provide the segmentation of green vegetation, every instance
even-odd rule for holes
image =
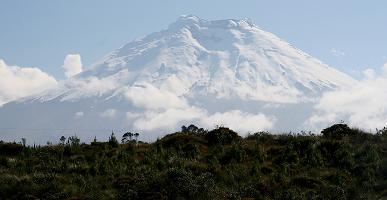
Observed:
[[[112,132],[107,142],[99,142],[95,140],[90,144],[81,144],[76,136],[68,138],[58,138],[58,145],[51,145],[40,147],[28,147],[24,138],[21,144],[0,142],[0,199],[387,199],[387,129],[379,130],[375,135],[351,128],[344,124],[337,124],[322,131],[322,135],[302,134],[272,135],[265,132],[256,133],[243,138],[230,129],[222,127],[209,131],[192,126],[182,127],[182,131],[168,135],[151,144],[137,142],[138,133],[124,133],[121,145]]]

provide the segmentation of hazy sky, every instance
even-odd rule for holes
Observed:
[[[109,1],[91,0],[68,0],[64,1],[50,0],[0,0],[0,59],[4,59],[9,65],[28,66],[38,67],[60,79],[64,78],[64,73],[62,67],[64,58],[67,54],[80,53],[84,66],[88,66],[109,52],[136,38],[165,28],[182,14],[194,14],[204,19],[249,18],[262,28],[275,34],[326,63],[358,78],[362,70],[369,67],[379,70],[382,65],[387,61],[387,1],[380,1],[326,0],[322,1],[298,0],[287,1],[283,0],[259,1],[244,0],[235,1],[213,0],[197,0],[193,1],[175,0],[143,0],[139,1],[129,0],[113,0]]]

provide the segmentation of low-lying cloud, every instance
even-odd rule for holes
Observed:
[[[276,120],[274,117],[268,117],[261,113],[256,114],[252,113],[243,112],[239,110],[233,110],[226,112],[219,112],[211,114],[204,108],[197,107],[189,104],[187,100],[183,96],[179,96],[169,90],[161,89],[150,83],[141,83],[127,88],[125,95],[128,101],[130,101],[133,105],[142,110],[141,112],[127,112],[127,121],[132,124],[133,128],[137,130],[153,131],[156,130],[173,130],[184,124],[192,123],[208,129],[211,129],[218,125],[221,126],[226,126],[242,133],[252,132],[271,129],[273,127]]]
[[[36,94],[52,88],[56,86],[57,82],[54,77],[44,72],[37,68],[12,66],[6,65],[5,61],[0,59],[0,107],[4,104],[27,96]]]
[[[128,88],[126,92],[126,98],[130,101],[136,106],[141,108],[153,110],[156,109],[183,108],[188,107],[188,105],[184,98],[179,97],[175,94],[167,90],[163,90],[156,87],[149,83],[140,83],[142,84],[137,84]]]
[[[218,112],[214,114],[206,116],[200,120],[200,124],[204,127],[209,128],[213,128],[218,125],[229,127],[238,132],[245,134],[249,132],[253,132],[272,129],[274,125],[276,120],[274,117],[268,117],[261,113],[255,114],[243,112],[239,110],[231,110],[233,111],[224,112],[222,113]]]
[[[164,130],[171,130],[175,129],[179,126],[190,123],[196,124],[201,127],[212,129],[218,126],[223,126],[228,127],[242,134],[246,134],[250,132],[254,132],[271,129],[274,125],[276,120],[274,117],[268,117],[261,113],[255,114],[243,112],[239,110],[233,110],[228,112],[209,114],[206,110],[194,107],[184,109],[178,108],[173,108],[162,111],[147,111],[143,113],[137,113],[134,116],[132,112],[127,116],[128,120],[132,121],[134,129],[139,130],[153,131],[161,129]]]
[[[315,107],[315,113],[308,119],[307,124],[313,126],[321,127],[327,124],[336,123],[343,120],[353,126],[369,129],[381,128],[387,126],[387,62],[383,67],[382,71],[379,76],[373,69],[368,69],[364,71],[365,78],[350,89],[328,92],[324,94]]]
[[[117,81],[111,78],[111,77],[104,78],[100,78],[93,76],[89,76],[91,77],[75,79],[70,79],[62,82],[66,88],[71,88],[73,92],[69,94],[62,99],[64,100],[72,100],[90,97],[95,96],[101,96],[116,89],[118,85]]]
[[[195,120],[203,116],[203,110],[193,107],[189,108],[171,108],[164,111],[146,111],[140,115],[140,117],[134,121],[133,126],[135,129],[142,130],[150,131],[158,129],[167,130],[172,130],[176,128],[180,124],[184,124]]]
[[[56,87],[69,88],[73,91],[61,100],[70,100],[107,95],[120,95],[135,107],[135,112],[126,112],[126,119],[134,129],[144,131],[166,130],[170,131],[184,124],[193,123],[204,128],[211,129],[218,125],[229,127],[243,134],[250,132],[272,129],[277,121],[276,117],[259,113],[246,112],[237,109],[211,113],[204,107],[190,103],[184,95],[184,82],[176,77],[170,77],[168,84],[160,85],[153,82],[144,82],[128,85],[124,80],[130,76],[129,71],[124,70],[114,75],[102,78],[93,76],[85,77],[72,77],[83,71],[80,55],[67,55],[63,66],[67,79],[59,82],[53,77],[37,68],[12,66],[7,65],[4,61],[0,59],[0,105],[31,95],[37,94]],[[364,79],[356,83],[353,87],[324,93],[314,107],[314,111],[304,124],[309,128],[322,128],[326,126],[343,120],[351,125],[367,129],[381,128],[387,126],[387,78],[387,62],[379,72],[372,69],[363,70]],[[112,108],[99,112],[99,117],[107,119],[117,119],[118,110]],[[75,117],[83,117],[84,112],[77,112]]]

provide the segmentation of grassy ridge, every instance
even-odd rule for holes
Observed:
[[[299,134],[295,135],[272,135],[268,133],[257,133],[241,139],[233,130],[222,127],[208,131],[193,126],[183,127],[181,132],[168,135],[151,144],[136,142],[132,136],[123,140],[124,144],[119,144],[113,134],[107,142],[93,142],[89,144],[81,144],[78,138],[74,137],[61,140],[62,144],[39,147],[29,147],[13,143],[0,143],[0,199],[387,199],[387,130],[383,129],[376,134],[369,134],[342,124],[338,124],[324,130],[322,135]]]

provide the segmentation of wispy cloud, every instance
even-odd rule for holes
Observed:
[[[106,110],[100,113],[100,117],[109,119],[113,119],[117,116],[118,112],[116,109],[106,109]]]
[[[79,111],[75,113],[75,117],[78,118],[83,117],[84,116],[84,112],[83,111]]]
[[[333,56],[340,57],[347,55],[345,53],[345,52],[342,51],[335,48],[332,48],[330,51],[330,52]]]

